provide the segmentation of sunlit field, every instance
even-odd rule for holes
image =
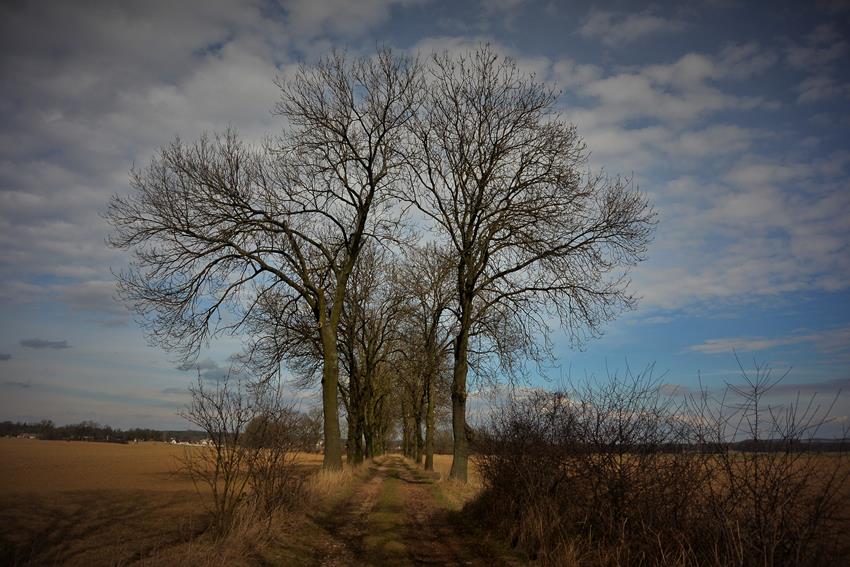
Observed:
[[[190,480],[173,473],[177,468],[179,458],[185,450],[193,447],[154,442],[146,442],[135,444],[96,443],[77,441],[46,441],[30,439],[2,438],[0,442],[0,496],[31,492],[44,493],[85,490],[130,490],[181,491],[194,489]]]

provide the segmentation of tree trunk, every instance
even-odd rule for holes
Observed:
[[[414,452],[413,457],[418,466],[422,461],[424,443],[422,439],[422,426],[421,411],[414,414]]]
[[[405,457],[409,456],[409,421],[407,415],[406,405],[404,396],[402,397],[401,412],[402,436],[402,453]]]
[[[435,376],[433,372],[429,372],[427,386],[426,390],[427,394],[426,413],[425,426],[426,426],[425,437],[425,462],[424,467],[426,471],[434,471],[434,466],[433,462],[434,442],[435,408],[434,389]]]
[[[364,458],[363,441],[363,433],[364,425],[362,417],[356,414],[350,417],[352,422],[349,426],[349,430],[347,442],[347,452],[349,457],[348,461],[353,464],[358,464],[362,462]]]
[[[349,380],[350,384],[349,405],[349,428],[347,440],[347,453],[349,457],[348,462],[354,464],[358,464],[362,462],[364,458],[363,434],[366,427],[366,418],[364,408],[363,396],[361,390],[362,377],[359,372],[356,366],[352,364],[352,370]]]
[[[375,456],[374,441],[374,433],[370,427],[367,427],[364,432],[365,440],[365,458],[370,459]]]
[[[458,335],[455,340],[453,378],[451,394],[452,404],[453,456],[450,478],[466,483],[468,478],[468,441],[465,415],[467,392],[466,386],[468,366],[468,354],[470,306],[468,302],[461,302],[461,323]]]
[[[327,470],[340,470],[342,466],[342,451],[339,419],[338,396],[338,370],[337,331],[334,326],[324,323],[320,328],[323,351],[322,388],[323,415],[324,421],[324,449],[323,468]]]

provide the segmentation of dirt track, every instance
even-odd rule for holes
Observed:
[[[388,456],[373,462],[368,477],[349,499],[334,510],[323,524],[334,542],[317,551],[316,564],[329,567],[356,565],[462,565],[494,567],[516,563],[497,556],[470,530],[465,528],[456,515],[440,506],[435,498],[434,481],[399,456]]]

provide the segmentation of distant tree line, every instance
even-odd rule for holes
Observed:
[[[160,430],[144,428],[133,428],[124,430],[88,420],[73,424],[58,426],[51,420],[43,420],[36,423],[4,421],[0,423],[0,436],[9,437],[24,435],[33,435],[39,439],[50,440],[79,440],[105,442],[126,443],[134,440],[143,441],[161,441],[166,442],[173,439],[179,442],[197,442],[205,438],[204,433],[199,431],[185,430]]]
[[[68,440],[119,443],[127,443],[135,441],[178,442],[198,443],[210,437],[205,431],[191,430],[161,430],[146,428],[132,428],[124,430],[88,420],[73,424],[58,426],[51,420],[42,420],[38,422],[20,422],[6,421],[0,422],[0,437],[32,436],[44,440]],[[321,416],[315,413],[292,412],[287,418],[287,433],[293,446],[300,450],[309,452],[319,450],[321,437]],[[260,426],[258,422],[249,425],[245,443],[256,443],[256,432]]]

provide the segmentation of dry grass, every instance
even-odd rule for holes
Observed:
[[[445,454],[434,454],[434,471],[439,474],[440,481],[434,494],[445,508],[456,511],[462,509],[464,505],[477,497],[483,488],[482,480],[474,461],[470,459],[468,471],[468,483],[462,483],[449,478],[453,456]]]
[[[434,471],[440,474],[440,481],[448,480],[451,468],[453,456],[449,454],[434,454]],[[481,487],[481,477],[475,465],[473,460],[470,460],[468,471],[468,485],[475,487]]]
[[[350,494],[358,480],[368,471],[365,463],[355,466],[345,464],[341,471],[327,471],[319,469],[308,477],[305,483],[305,496],[308,503],[312,506],[328,508],[343,500]],[[317,465],[321,467],[321,456]]]

